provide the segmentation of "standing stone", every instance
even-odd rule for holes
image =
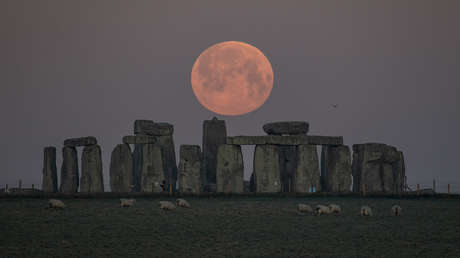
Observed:
[[[176,189],[177,175],[177,165],[176,160],[174,140],[172,135],[166,135],[164,136],[157,136],[157,142],[155,145],[161,148],[162,159],[162,163],[164,174],[165,184],[171,186],[174,191]]]
[[[316,192],[321,190],[320,179],[319,161],[318,158],[317,149],[315,145],[297,145],[297,170],[296,177],[295,192],[303,193],[310,192]]]
[[[216,174],[216,178],[217,192],[230,193],[243,193],[244,189],[244,172],[243,159],[242,155],[241,146],[237,145],[229,145],[223,144],[218,147],[217,158]]]
[[[296,146],[280,145],[279,147],[278,145],[279,161],[280,170],[281,190],[283,192],[294,192],[295,190],[296,181],[297,155],[297,151]]]
[[[134,186],[132,190],[134,192],[140,192],[141,190],[141,179],[143,163],[143,154],[144,144],[135,144],[135,146],[133,154],[133,184]]]
[[[271,193],[280,192],[281,188],[280,175],[279,161],[278,146],[274,145],[256,145],[255,149],[254,158],[254,181],[256,192],[263,193]]]
[[[321,176],[323,180],[323,190],[328,192],[343,193],[350,191],[352,170],[351,167],[351,159],[349,147],[344,145],[338,146],[322,146],[321,164],[322,162],[321,171]]]
[[[153,144],[144,144],[142,152],[142,160],[141,183],[141,192],[162,192],[163,190],[162,186],[165,182],[164,170],[163,169],[162,154],[161,147],[157,146]]]
[[[42,190],[45,192],[57,192],[58,190],[57,176],[56,157],[56,148],[54,147],[48,147],[44,148],[44,160],[42,174]]]
[[[102,169],[101,147],[98,145],[85,146],[82,153],[82,166],[80,186],[80,192],[104,192],[103,176]]]
[[[219,120],[215,117],[211,120],[205,120],[203,123],[203,140],[202,144],[203,148],[203,162],[204,184],[216,183],[217,152],[219,146],[226,143],[226,136],[227,136],[225,120]]]
[[[179,191],[183,193],[197,193],[201,192],[201,151],[200,146],[196,145],[181,145],[180,148],[179,174],[178,177]]]
[[[130,146],[127,144],[118,144],[112,152],[111,154],[110,173],[110,183],[112,192],[130,192],[134,186],[133,179],[133,170],[134,164]]]
[[[60,192],[65,193],[74,193],[78,191],[79,184],[78,163],[77,151],[75,147],[70,147],[64,146],[62,151],[63,155],[63,158],[61,170],[61,177]]]
[[[404,157],[402,152],[398,151],[399,156],[397,161],[393,163],[393,174],[395,179],[394,186],[394,193],[398,194],[404,192],[405,190],[405,170]]]

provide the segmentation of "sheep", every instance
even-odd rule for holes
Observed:
[[[137,201],[134,199],[129,199],[121,198],[120,201],[120,207],[129,207],[133,206],[133,204]]]
[[[360,211],[360,215],[363,216],[372,216],[372,209],[368,206],[362,206]]]
[[[394,216],[400,216],[401,214],[402,208],[398,205],[393,205],[391,209],[393,217]]]
[[[176,204],[178,207],[191,208],[190,204],[184,199],[176,199]]]
[[[175,210],[176,206],[171,202],[167,201],[161,201],[159,202],[160,208],[160,209],[167,210]]]
[[[330,208],[326,206],[322,205],[317,205],[315,210],[317,215],[320,216],[322,214],[330,214],[331,212]]]
[[[60,200],[54,199],[49,199],[48,204],[48,208],[56,208],[63,209],[65,208],[65,204]]]
[[[341,213],[341,207],[339,205],[335,204],[329,204],[329,208],[331,213]]]
[[[298,204],[297,208],[298,212],[302,213],[305,212],[313,212],[313,210],[311,206],[310,205],[299,203],[301,204]]]

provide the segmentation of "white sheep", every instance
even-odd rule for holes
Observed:
[[[394,216],[400,216],[401,214],[402,208],[398,205],[393,205],[391,209],[393,217]]]
[[[120,201],[120,206],[123,207],[129,207],[133,206],[133,204],[137,201],[134,199],[129,199],[121,198]]]
[[[331,212],[330,208],[327,206],[321,205],[317,205],[315,209],[317,215],[320,216],[322,214],[330,214]]]
[[[372,209],[368,206],[362,206],[360,211],[360,215],[363,216],[372,216]]]
[[[331,213],[341,213],[341,207],[339,205],[335,204],[329,204],[329,208]]]
[[[190,204],[184,199],[176,199],[176,204],[178,207],[191,208]]]
[[[311,206],[307,204],[303,204],[301,203],[299,204],[298,204],[297,208],[298,212],[302,213],[303,212],[313,212],[313,210]]]
[[[48,203],[48,207],[51,208],[56,208],[63,209],[65,208],[65,204],[60,200],[54,199],[49,199]]]
[[[160,208],[160,209],[167,210],[175,210],[176,206],[171,202],[167,201],[161,201],[159,202]]]

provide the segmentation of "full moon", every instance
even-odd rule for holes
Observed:
[[[194,63],[191,74],[191,83],[194,93],[198,100],[204,107],[213,112],[223,115],[240,115],[248,113],[257,109],[267,100],[272,90],[274,77],[272,67],[269,61],[261,51],[255,47],[244,42],[232,41],[217,43],[203,51]]]

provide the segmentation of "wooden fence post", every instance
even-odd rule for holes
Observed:
[[[169,192],[171,196],[172,194],[172,184],[169,184]]]
[[[32,189],[33,191],[34,189],[34,185],[33,183],[31,187]]]
[[[436,186],[435,179],[433,179],[433,193],[436,193]]]
[[[362,184],[362,195],[365,196],[366,196],[366,191],[365,184]]]
[[[417,184],[417,189],[416,187],[417,195],[420,195],[420,186],[421,185]]]
[[[448,184],[448,193],[450,196],[450,184]]]
[[[21,191],[22,187],[22,181],[23,180],[19,179],[18,186],[18,187]]]
[[[8,188],[8,184],[6,184],[5,188],[5,192],[9,193],[7,192],[9,192]]]

